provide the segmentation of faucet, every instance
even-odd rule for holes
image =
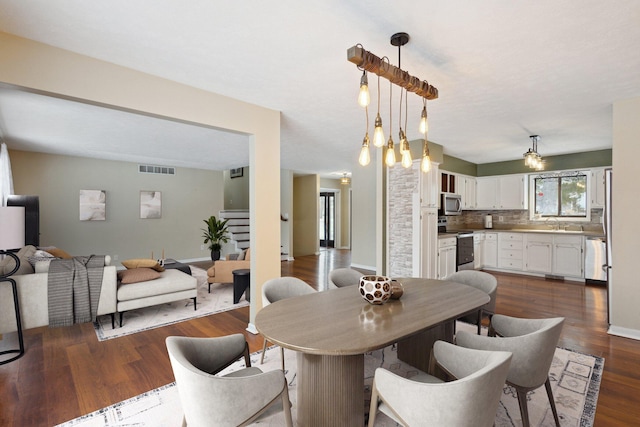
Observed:
[[[559,231],[559,226],[557,218],[553,217],[547,217],[545,220],[549,226],[548,222],[551,220],[555,221],[553,225],[550,225],[550,229],[553,230]]]

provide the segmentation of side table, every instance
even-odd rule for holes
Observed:
[[[21,319],[17,287],[15,280],[10,278],[10,276],[17,272],[20,266],[20,259],[12,252],[0,250],[0,255],[7,255],[14,258],[16,264],[13,270],[7,274],[0,275],[0,283],[8,282],[11,283],[15,310],[16,322],[19,344],[19,348],[2,351],[1,350],[0,355],[17,353],[17,355],[8,359],[0,361],[0,365],[2,365],[13,361],[23,356],[25,351],[24,346],[23,336],[21,323]]]
[[[232,271],[233,277],[234,295],[233,300],[234,304],[238,303],[243,293],[245,293],[245,299],[250,302],[250,269],[238,269]]]

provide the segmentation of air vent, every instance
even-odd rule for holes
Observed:
[[[175,175],[175,167],[166,166],[150,165],[139,165],[139,172],[141,173],[162,174],[171,175]]]

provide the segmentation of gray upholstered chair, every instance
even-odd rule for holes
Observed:
[[[348,268],[338,268],[331,271],[329,277],[329,282],[330,288],[337,288],[354,285],[358,285],[360,279],[364,274],[354,269]]]
[[[491,300],[479,309],[477,314],[469,314],[458,319],[470,324],[477,324],[477,332],[480,336],[483,315],[487,315],[490,320],[495,313],[497,286],[497,279],[492,275],[485,272],[473,270],[464,270],[453,273],[446,280],[471,286],[488,294]]]
[[[425,373],[409,379],[396,375],[383,368],[377,368],[374,377],[368,427],[374,427],[377,409],[404,426],[426,426],[489,427],[493,426],[505,379],[508,371],[511,354],[507,352],[495,352],[471,350],[438,340],[434,345],[431,360],[448,374],[457,379],[447,382]]]
[[[264,283],[262,289],[262,301],[263,307],[280,300],[292,297],[304,295],[316,292],[311,286],[302,280],[294,277],[280,277],[278,278],[271,279]],[[267,340],[265,337],[264,341],[260,363],[264,363],[264,357],[267,345]],[[284,351],[281,346],[281,365],[283,372],[285,368],[284,361]]]
[[[500,351],[509,351],[513,353],[513,358],[506,382],[516,390],[523,423],[523,427],[529,426],[529,421],[526,395],[528,391],[536,389],[544,384],[554,417],[556,426],[560,426],[548,375],[565,318],[533,319],[523,319],[499,315],[493,315],[489,331],[489,336],[480,336],[461,331],[456,335],[456,343],[461,346],[476,349]]]
[[[262,417],[283,410],[286,426],[292,426],[292,422],[287,383],[283,371],[277,370],[262,373],[260,369],[251,366],[247,343],[242,333],[216,338],[199,338],[170,336],[166,340],[166,344],[184,414],[183,424],[191,427],[208,426],[245,426]],[[244,355],[247,367],[224,376],[214,375],[233,363]]]

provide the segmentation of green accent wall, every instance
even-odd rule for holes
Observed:
[[[477,177],[486,176],[502,175],[524,173],[530,173],[533,171],[524,165],[524,159],[481,164],[476,164],[447,155],[443,155],[443,161],[440,165],[441,170]],[[564,170],[612,166],[612,149],[601,150],[563,155],[543,157],[545,164],[545,171]]]

